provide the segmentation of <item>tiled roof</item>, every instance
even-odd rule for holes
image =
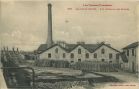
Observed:
[[[37,50],[37,51],[41,51],[41,52],[46,50],[47,48],[47,44],[41,44]]]
[[[123,48],[124,49],[128,49],[137,47],[139,44],[139,42],[135,42]]]
[[[90,52],[94,52],[97,48],[101,46],[101,44],[82,44],[84,45],[80,45],[82,46]]]
[[[47,49],[47,44],[41,44],[39,48],[38,47],[38,51],[40,51],[40,53],[41,53],[55,46],[58,46],[67,52],[70,52],[76,48],[76,47],[81,46],[87,50],[92,53],[93,52],[99,48],[103,45],[104,45],[118,52],[119,52],[119,51],[106,44],[102,43],[98,44],[65,44],[67,45],[65,47],[60,46],[62,45],[54,44],[52,47],[48,48]]]
[[[100,45],[101,44],[66,44],[66,47],[65,48],[57,44],[54,45],[54,46],[50,47],[51,48],[55,46],[57,45],[59,46],[67,52],[71,52],[73,50],[78,46],[80,45],[81,46],[86,49],[90,52],[94,52]],[[41,47],[38,48],[38,51],[44,51],[48,49],[49,49],[48,47],[47,49],[47,44],[43,44],[39,46]]]
[[[96,48],[100,46],[99,44],[69,44],[68,46],[68,50],[67,48],[68,52],[70,52],[76,48],[77,46],[81,46],[90,52],[93,52]]]
[[[128,59],[124,52],[123,52],[120,54],[123,61],[124,62],[128,62]]]
[[[65,49],[57,44],[53,44],[51,47],[47,48],[47,44],[41,44],[38,49],[37,48],[38,53],[42,53],[47,50],[50,49],[55,46],[58,46],[65,50]]]
[[[64,49],[68,52],[70,52],[79,45],[75,44],[66,44],[66,47]]]

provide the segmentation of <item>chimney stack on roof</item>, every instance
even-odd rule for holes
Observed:
[[[5,51],[5,47],[3,47],[4,52]]]
[[[7,49],[8,52],[8,45],[6,49]]]
[[[15,48],[13,46],[12,51],[15,52]]]
[[[77,44],[84,44],[86,43],[82,41],[78,41]]]
[[[17,49],[17,53],[19,51],[18,47]]]
[[[57,44],[63,47],[64,48],[66,48],[67,43],[64,41],[57,41]]]

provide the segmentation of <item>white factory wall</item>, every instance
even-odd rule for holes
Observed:
[[[119,59],[116,59],[116,54],[120,53],[118,52],[115,50],[114,50],[111,48],[104,45],[97,49],[95,52],[91,53],[86,49],[80,45],[78,46],[70,52],[69,53],[67,52],[59,46],[57,46],[59,45],[55,46],[51,48],[40,54],[40,59],[44,59],[59,60],[65,60],[71,62],[71,61],[74,62],[78,62],[79,60],[83,61],[87,60],[85,61],[100,61],[105,60],[103,61],[108,62],[112,61],[114,63],[121,59],[119,56]],[[110,60],[109,56],[110,52],[112,54],[112,58]],[[101,52],[101,51],[103,48],[105,52],[103,55]],[[89,58],[86,58],[86,53],[90,54],[89,55]],[[78,53],[78,49],[81,49],[81,54]],[[94,58],[94,54],[96,53],[97,54],[97,58]],[[72,52],[74,55],[74,56],[72,59],[71,56]],[[51,56],[49,59],[48,55],[51,54]],[[58,53],[56,53],[56,49],[58,49]],[[65,54],[65,58],[64,59],[63,54]]]
[[[126,55],[128,60],[127,69],[125,69],[131,72],[137,72],[139,68],[138,65],[138,61],[139,63],[138,58],[138,52],[139,48],[137,47],[135,48],[126,49],[122,50],[124,51]],[[134,55],[132,55],[132,50],[134,50]],[[127,55],[127,53],[129,50],[129,55]]]
[[[102,46],[94,52],[93,52],[92,56],[93,60],[98,61],[102,61],[103,58],[105,60],[103,61],[110,62],[108,61],[116,62],[116,60],[117,60],[117,62],[120,58],[119,56],[119,59],[117,59],[116,58],[116,55],[120,52],[116,52],[118,51],[112,49],[112,48],[107,47],[107,46],[104,45]],[[105,52],[104,53],[103,55],[101,52],[101,51],[103,48]],[[94,54],[97,53],[97,58],[94,58]],[[112,58],[109,58],[109,54],[112,54]]]

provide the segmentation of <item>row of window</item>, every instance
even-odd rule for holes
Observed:
[[[113,54],[111,52],[109,55],[109,59],[112,59],[113,58]],[[87,58],[89,58],[89,53],[86,53],[85,56]],[[74,54],[72,52],[70,56],[72,58],[74,58]],[[97,58],[97,53],[94,53],[94,58]],[[117,53],[116,55],[116,59],[119,59],[119,55]]]
[[[101,49],[101,53],[104,54],[105,54],[105,50],[103,49]],[[82,54],[80,53],[82,52],[80,48],[78,50],[78,54]],[[56,48],[55,51],[55,53],[58,53],[58,48]]]
[[[133,52],[131,52],[132,56],[135,56],[135,50],[134,49],[130,50]],[[127,50],[127,56],[129,56],[129,50]]]
[[[105,54],[105,49],[101,49],[101,54]],[[81,49],[78,49],[78,54],[81,54]]]
[[[112,59],[113,58],[113,54],[111,52],[109,55],[109,59]],[[74,58],[74,54],[72,52],[70,55],[70,58]],[[85,56],[87,58],[89,58],[89,53],[86,53]],[[48,58],[51,58],[51,53],[48,53]],[[64,52],[63,54],[63,58],[66,58],[66,54]],[[97,53],[94,53],[94,58],[97,58]],[[119,55],[117,53],[116,55],[116,59],[119,59]]]
[[[87,58],[89,58],[89,53],[86,53],[85,56]],[[74,54],[72,52],[70,56],[72,58],[74,58]]]
[[[105,62],[105,59],[101,59],[102,62]],[[78,59],[78,62],[81,62],[81,59]],[[74,61],[71,61],[71,63],[74,63]],[[109,63],[112,63],[112,61],[109,61]]]

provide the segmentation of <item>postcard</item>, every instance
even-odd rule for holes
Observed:
[[[121,0],[115,1],[101,0],[97,1],[93,0],[1,0],[0,3],[0,66],[0,89],[114,89],[112,88],[121,89],[138,89],[139,85],[139,61],[138,57],[139,43],[139,3],[138,1],[119,1]]]

